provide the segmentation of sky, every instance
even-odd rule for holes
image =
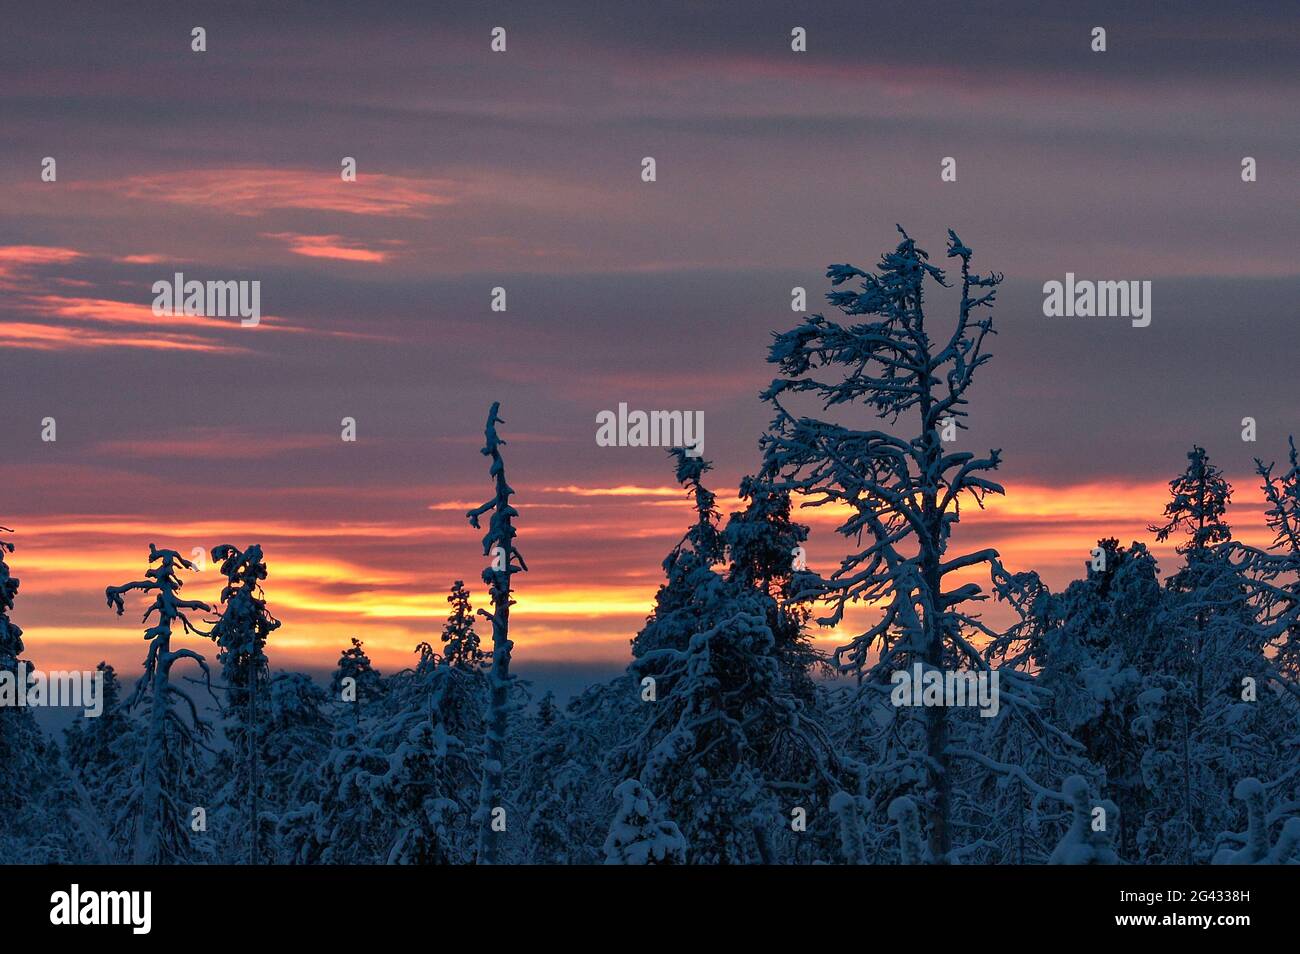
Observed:
[[[488,406],[500,400],[508,476],[517,493],[519,546],[529,564],[511,621],[518,665],[568,674],[621,667],[661,578],[660,562],[692,518],[662,449],[596,446],[596,413],[617,408],[700,410],[723,512],[736,508],[737,481],[757,467],[771,334],[794,325],[790,289],[801,285],[818,311],[831,262],[872,267],[903,226],[942,263],[947,228],[975,250],[975,268],[1003,272],[991,361],[974,387],[967,447],[1002,449],[1005,497],[961,521],[961,547],[996,546],[1010,569],[1037,568],[1054,587],[1076,576],[1098,537],[1145,541],[1193,442],[1205,446],[1238,488],[1230,520],[1244,540],[1266,543],[1252,458],[1281,459],[1300,422],[1294,382],[1300,274],[1294,250],[1300,197],[1300,36],[1294,4],[1090,3],[907,4],[888,13],[859,2],[358,4],[4,3],[0,41],[0,388],[6,431],[0,462],[0,524],[10,528],[28,656],[43,668],[85,668],[104,658],[131,674],[144,659],[138,599],[119,620],[104,603],[104,586],[142,578],[150,543],[181,550],[261,543],[270,569],[266,596],[283,625],[269,649],[274,667],[328,668],[355,634],[385,672],[411,663],[413,646],[440,633],[450,582],[464,578],[481,604],[482,539],[463,516],[492,492],[480,446]],[[1152,281],[1152,321],[1044,317],[1042,284],[1070,272],[1083,279]],[[194,279],[260,281],[262,322],[152,314],[153,284],[178,272]],[[810,514],[809,567],[830,570],[847,549],[828,514]],[[186,579],[185,596],[215,601],[219,578],[210,566]],[[790,50],[792,28],[807,30],[807,53]],[[1090,50],[1093,27],[1107,29],[1107,51]],[[957,181],[940,181],[942,158],[956,159]],[[1244,156],[1256,159],[1258,181],[1241,181]],[[357,441],[340,440],[342,418],[356,419]],[[490,50],[492,28],[506,29],[506,52]],[[193,27],[206,29],[206,52],[191,51]],[[356,182],[340,178],[343,157],[356,158]],[[506,288],[507,311],[490,309],[494,287]],[[43,158],[56,159],[57,181],[41,181]],[[643,157],[655,157],[656,181],[641,181]],[[1240,438],[1245,416],[1256,419],[1257,442]],[[952,298],[935,297],[935,315],[952,316]],[[849,634],[818,633],[827,648]]]

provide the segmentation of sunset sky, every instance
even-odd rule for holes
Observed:
[[[143,657],[138,598],[120,620],[104,605],[104,586],[142,578],[150,542],[180,550],[261,543],[270,569],[266,596],[284,624],[270,645],[273,666],[329,668],[354,634],[385,671],[408,664],[414,644],[440,632],[450,582],[463,577],[480,603],[481,536],[463,517],[491,493],[481,438],[488,405],[499,399],[526,573],[512,620],[519,670],[618,668],[653,599],[662,560],[691,517],[662,449],[597,447],[595,414],[613,408],[702,410],[714,488],[729,511],[739,478],[757,466],[770,333],[791,327],[790,287],[803,285],[817,311],[829,262],[872,267],[903,225],[941,263],[948,226],[975,250],[976,268],[1005,272],[990,363],[976,383],[965,447],[1003,449],[1005,498],[960,523],[960,547],[997,546],[1007,564],[1064,585],[1100,536],[1145,540],[1193,441],[1205,446],[1238,488],[1230,520],[1246,540],[1266,543],[1252,458],[1280,459],[1300,423],[1295,378],[1300,277],[1295,245],[1300,195],[1300,36],[1275,27],[1282,4],[1173,4],[1139,16],[1133,3],[1001,4],[999,18],[928,2],[893,6],[888,17],[861,2],[669,3],[613,7],[593,0],[543,14],[528,4],[279,4],[5,4],[0,37],[0,390],[6,428],[0,464],[0,524],[14,528],[11,567],[23,583],[14,615],[36,665],[85,669],[104,657],[134,675]],[[178,271],[195,280],[260,280],[263,322],[252,329],[233,319],[153,316],[151,286]],[[1043,317],[1042,282],[1079,278],[1153,281],[1153,322]],[[811,515],[810,567],[830,571],[846,549],[827,514]],[[211,568],[186,580],[185,596],[215,601],[219,576]],[[790,52],[792,27],[808,29],[808,53]],[[1108,52],[1090,52],[1090,30],[1107,28]],[[1257,158],[1258,182],[1241,182],[1242,156]],[[958,181],[940,182],[942,157],[957,158]],[[1244,416],[1258,420],[1258,444],[1240,440]],[[507,289],[508,312],[489,309],[492,287]],[[507,28],[507,52],[489,51],[494,26]],[[192,27],[207,29],[207,52],[190,51]],[[342,157],[357,158],[357,182],[340,180]],[[656,158],[657,182],[640,181],[642,157]],[[358,441],[340,440],[342,417],[357,419]],[[57,159],[57,182],[40,181],[44,156]],[[57,442],[41,442],[44,417],[57,419]]]

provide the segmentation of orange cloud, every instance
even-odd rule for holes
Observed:
[[[222,325],[202,316],[171,315],[155,316],[150,305],[103,298],[39,294],[15,296],[10,303],[11,307],[47,321],[69,323],[0,322],[0,341],[15,347],[44,350],[106,348],[131,348],[151,350],[183,350],[231,354],[248,353],[247,347],[213,340],[207,335],[237,328],[237,324]],[[290,330],[276,324],[276,320],[266,316],[261,323],[271,330]],[[127,328],[150,328],[148,334],[131,334]],[[102,331],[94,325],[110,326]]]
[[[361,262],[382,263],[390,256],[388,252],[367,248],[355,242],[350,242],[337,235],[312,235],[289,232],[263,233],[264,237],[275,239],[287,243],[292,253],[307,257]]]
[[[11,288],[15,287],[8,280],[24,274],[34,267],[39,266],[63,264],[82,257],[82,253],[74,249],[63,247],[20,245],[0,246],[0,288]]]
[[[543,492],[566,494],[582,497],[623,496],[646,497],[664,497],[683,498],[685,493],[681,487],[647,487],[631,485],[622,485],[613,487],[585,488],[573,485],[542,488]]]
[[[161,173],[131,177],[123,183],[94,183],[83,188],[107,189],[132,199],[203,208],[239,216],[257,216],[274,209],[299,209],[369,216],[400,217],[423,217],[433,208],[452,204],[450,181],[361,173],[354,182],[343,182],[336,170],[287,169],[264,167],[239,167]]]

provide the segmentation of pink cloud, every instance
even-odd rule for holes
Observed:
[[[206,340],[198,336],[159,331],[143,337],[127,337],[117,332],[97,331],[84,328],[8,321],[0,324],[0,342],[10,347],[37,350],[62,350],[117,347],[127,347],[151,350],[179,350],[215,353],[241,353],[247,350]]]

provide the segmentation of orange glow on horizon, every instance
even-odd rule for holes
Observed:
[[[434,522],[419,525],[394,519],[357,522],[294,519],[160,520],[137,515],[60,515],[8,519],[18,548],[8,561],[22,583],[14,618],[24,629],[28,655],[40,666],[87,667],[106,657],[127,674],[138,668],[142,628],[137,621],[149,601],[129,598],[125,617],[117,620],[104,605],[103,587],[143,578],[148,542],[190,553],[225,541],[262,543],[270,568],[265,590],[273,613],[284,623],[271,642],[272,667],[331,668],[353,634],[363,640],[376,665],[388,672],[411,664],[414,645],[425,640],[436,644],[447,612],[446,591],[453,578],[467,581],[476,607],[484,606],[479,534],[464,524],[458,500],[422,505]],[[521,487],[520,528],[531,571],[517,577],[511,629],[518,660],[616,663],[627,658],[628,643],[650,611],[663,574],[658,563],[691,521],[690,502],[679,487]],[[1054,589],[1080,575],[1089,551],[1100,537],[1145,541],[1167,571],[1175,564],[1172,543],[1157,546],[1145,526],[1158,516],[1168,489],[1162,481],[1133,484],[1017,485],[1006,498],[989,497],[986,510],[966,509],[955,534],[954,553],[995,546],[1009,570],[1037,569]],[[795,518],[810,525],[809,566],[829,574],[852,545],[832,532],[845,514],[828,507],[798,509]],[[1238,538],[1261,546],[1270,540],[1261,515],[1263,504],[1242,493],[1232,512]],[[186,598],[215,601],[221,580],[211,565],[184,577]],[[812,637],[823,649],[844,643],[872,610],[860,604],[834,633],[815,629]],[[989,590],[986,577],[971,569],[959,575]],[[1001,609],[991,599],[979,608],[994,620]],[[574,552],[566,548],[576,539],[600,541]],[[483,620],[479,633],[488,642],[489,625]],[[724,514],[740,504],[719,502]],[[530,512],[528,498],[542,499]]]

